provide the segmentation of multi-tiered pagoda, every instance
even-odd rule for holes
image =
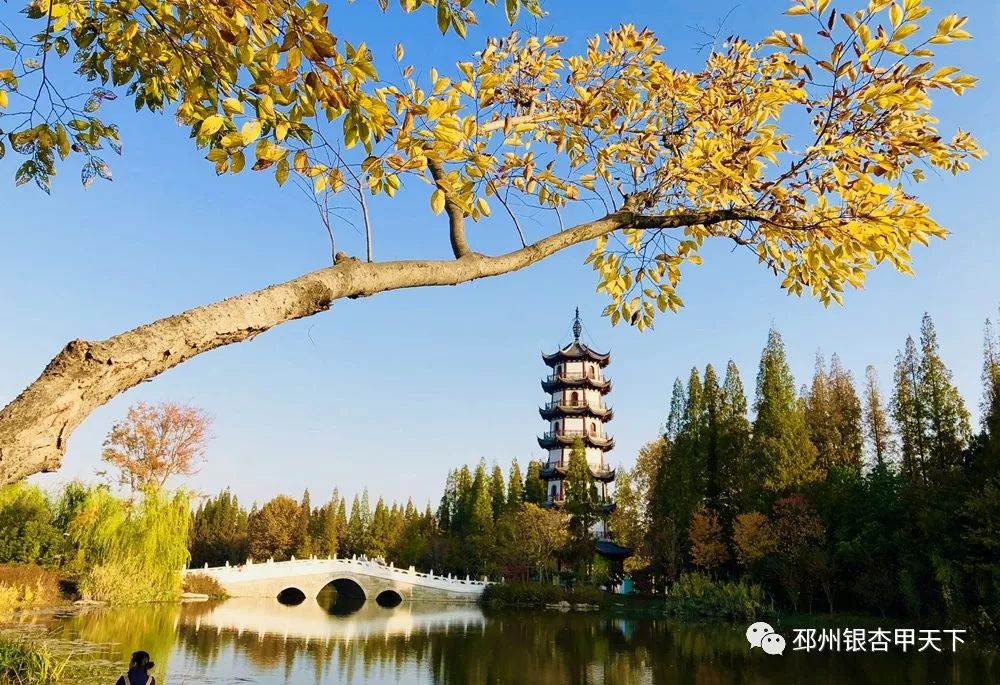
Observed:
[[[539,410],[542,418],[549,421],[549,430],[538,438],[539,445],[548,451],[548,459],[542,464],[541,477],[546,483],[547,504],[558,507],[564,501],[566,492],[565,478],[568,470],[572,446],[577,439],[582,439],[591,474],[596,482],[598,497],[607,512],[613,508],[607,487],[615,479],[615,472],[607,463],[605,453],[614,448],[614,441],[605,431],[605,423],[612,419],[613,411],[605,404],[604,399],[611,389],[611,382],[605,377],[604,370],[610,361],[610,353],[598,353],[580,341],[582,326],[577,308],[573,326],[574,341],[555,353],[542,355],[544,362],[553,370],[542,382],[542,389],[550,395],[550,401]],[[606,524],[602,521],[594,532],[598,539],[608,538]]]

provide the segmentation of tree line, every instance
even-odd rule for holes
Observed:
[[[908,336],[896,359],[891,396],[883,398],[874,367],[868,366],[860,389],[835,354],[828,363],[818,354],[812,381],[797,390],[779,332],[771,330],[759,364],[751,416],[739,369],[731,360],[721,378],[711,364],[674,383],[663,436],[643,447],[631,472],[620,475],[612,525],[620,541],[638,550],[628,567],[654,586],[666,586],[687,571],[700,570],[720,580],[743,579],[761,583],[779,603],[793,609],[834,608],[964,620],[993,629],[1000,627],[1000,340],[989,320],[986,325],[981,427],[974,432],[967,407],[941,355],[933,320],[925,314],[917,340]]]

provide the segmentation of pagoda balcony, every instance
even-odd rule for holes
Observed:
[[[544,480],[560,480],[565,479],[568,474],[568,462],[560,462],[556,464],[547,464],[542,467],[540,471],[540,478]],[[612,482],[615,478],[616,474],[616,470],[605,466],[598,468],[591,466],[589,468],[591,476],[596,480],[602,482]]]
[[[540,414],[543,419],[548,420],[564,416],[592,416],[607,421],[613,419],[613,409],[598,404],[590,403],[581,400],[575,401],[560,400],[547,403],[544,407],[539,409]]]
[[[563,372],[561,373],[548,375],[542,381],[542,387],[545,392],[551,393],[567,387],[587,387],[599,390],[601,394],[605,394],[611,391],[611,381],[607,379],[597,378],[584,373],[576,372]]]
[[[552,449],[565,446],[572,446],[576,439],[581,439],[585,445],[602,449],[609,450],[614,448],[614,439],[602,433],[574,430],[564,431],[547,432],[538,438],[538,443],[542,449]]]

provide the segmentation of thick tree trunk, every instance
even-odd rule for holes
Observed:
[[[267,288],[200,307],[151,323],[99,342],[72,340],[48,365],[38,379],[0,412],[0,484],[15,482],[35,473],[52,471],[60,467],[70,435],[91,412],[119,394],[203,352],[250,339],[279,324],[326,311],[336,299],[362,297],[389,290],[438,285],[452,285],[519,270],[569,246],[630,226],[665,228],[697,224],[709,224],[739,218],[733,211],[676,214],[653,218],[624,211],[555,234],[522,249],[493,258],[471,252],[453,260],[404,261],[371,263],[344,258],[331,266]]]

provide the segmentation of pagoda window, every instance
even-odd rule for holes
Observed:
[[[590,431],[591,435],[595,435],[596,433],[596,425],[593,421],[590,424]]]
[[[578,392],[574,391],[571,394],[571,404],[572,406],[576,406],[579,402],[579,397]]]
[[[587,374],[588,378],[593,379],[595,378],[595,371],[593,366],[592,365],[588,365]]]

